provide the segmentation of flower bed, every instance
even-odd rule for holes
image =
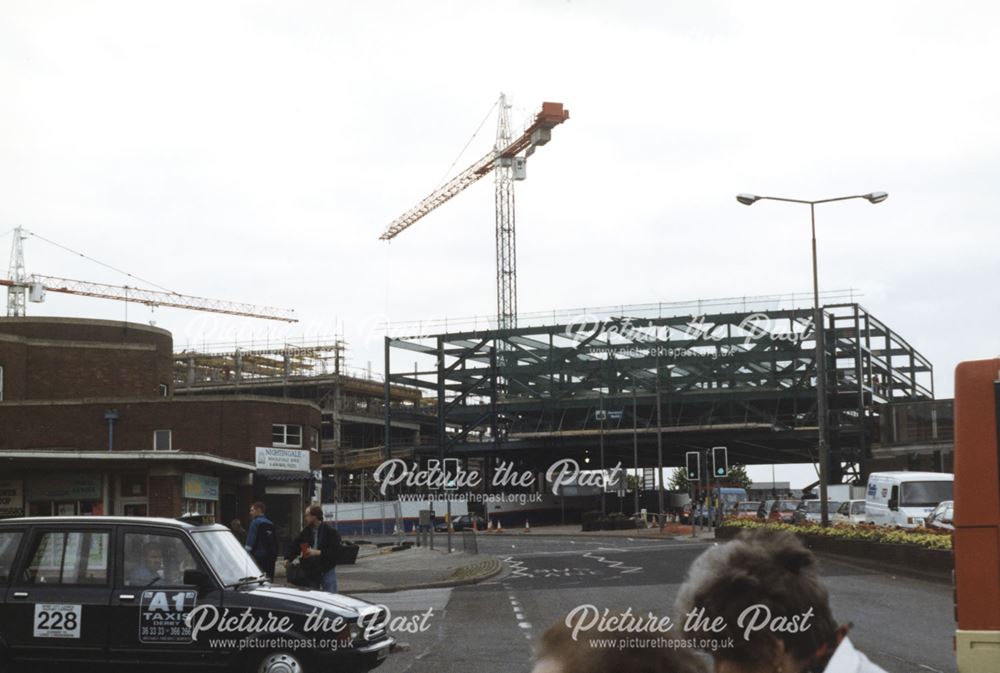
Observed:
[[[952,550],[952,537],[950,533],[926,528],[908,529],[889,528],[866,525],[851,525],[837,524],[824,528],[816,523],[794,524],[755,521],[746,519],[732,519],[723,523],[723,528],[738,529],[748,529],[763,528],[777,530],[785,530],[804,536],[812,536],[887,544],[911,545],[931,550]]]

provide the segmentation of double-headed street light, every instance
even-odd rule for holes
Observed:
[[[865,199],[874,205],[885,201],[888,197],[887,192],[872,192],[867,194],[846,196],[812,201],[796,199],[764,196],[744,193],[737,194],[736,198],[739,203],[749,206],[760,200],[772,200],[810,205],[812,232],[812,260],[814,303],[815,356],[817,371],[817,413],[818,447],[820,468],[819,473],[821,509],[821,526],[827,526],[829,522],[827,495],[828,467],[829,455],[827,443],[827,416],[826,371],[823,320],[819,300],[815,216],[815,205],[825,203],[855,199]]]

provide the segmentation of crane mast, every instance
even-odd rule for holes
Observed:
[[[551,140],[551,129],[569,119],[569,113],[561,103],[545,102],[523,130],[515,136],[510,126],[509,115],[510,108],[505,95],[500,95],[496,143],[491,151],[426,197],[415,206],[391,222],[379,239],[388,241],[492,171],[495,183],[497,323],[500,329],[517,327],[516,252],[514,181],[525,179],[525,160],[540,146]]]
[[[7,300],[7,315],[18,317],[25,315],[26,307],[26,293],[27,287],[23,251],[23,241],[26,237],[22,227],[18,226],[13,230],[13,240],[9,268],[9,277],[13,284],[9,287]]]
[[[516,253],[514,194],[514,163],[517,158],[512,156],[500,156],[504,149],[510,145],[512,140],[509,118],[509,106],[504,93],[500,97],[495,151],[500,158],[496,163],[494,171],[495,181],[496,255],[497,319],[499,329],[515,328],[517,319]]]

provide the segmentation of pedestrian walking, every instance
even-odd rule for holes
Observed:
[[[278,551],[277,531],[274,524],[266,515],[266,504],[259,501],[252,504],[250,514],[252,518],[246,537],[244,547],[254,559],[261,570],[273,581]]]
[[[247,539],[247,531],[242,526],[241,522],[238,518],[232,520],[230,524],[230,529],[241,545],[245,547]]]
[[[291,559],[299,558],[306,575],[306,586],[333,593],[337,593],[337,582],[335,569],[338,553],[342,543],[341,534],[331,525],[324,523],[322,507],[318,505],[313,505],[305,509],[304,516],[305,526],[292,542],[286,555],[286,567]]]

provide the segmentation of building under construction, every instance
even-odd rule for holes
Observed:
[[[616,465],[644,469],[649,489],[661,454],[663,466],[682,466],[685,452],[727,445],[731,464],[817,463],[816,355],[812,308],[789,307],[786,296],[737,301],[723,300],[671,305],[622,306],[615,310],[562,316],[564,320],[510,329],[478,329],[385,339],[385,396],[398,386],[424,391],[432,401],[438,435],[421,434],[419,443],[392,440],[385,455],[408,457],[413,455],[462,457],[487,467],[502,459],[539,472],[558,459],[575,458],[585,470]],[[895,331],[852,300],[823,306],[828,405],[831,483],[864,474],[882,457],[921,458],[941,470],[950,437],[950,405],[934,403],[932,364]],[[386,409],[386,427],[426,420],[430,400],[422,406]]]
[[[323,501],[360,499],[360,479],[354,479],[358,471],[372,469],[381,462],[385,443],[385,406],[387,402],[400,414],[391,423],[391,444],[421,445],[430,442],[436,429],[433,416],[419,413],[425,404],[420,389],[403,386],[385,386],[381,377],[344,365],[345,345],[340,338],[322,342],[285,343],[278,346],[246,344],[227,348],[207,348],[200,351],[181,351],[174,354],[174,395],[243,395],[266,396],[312,401],[323,410],[318,442],[323,468]],[[401,417],[405,410],[409,418]]]

